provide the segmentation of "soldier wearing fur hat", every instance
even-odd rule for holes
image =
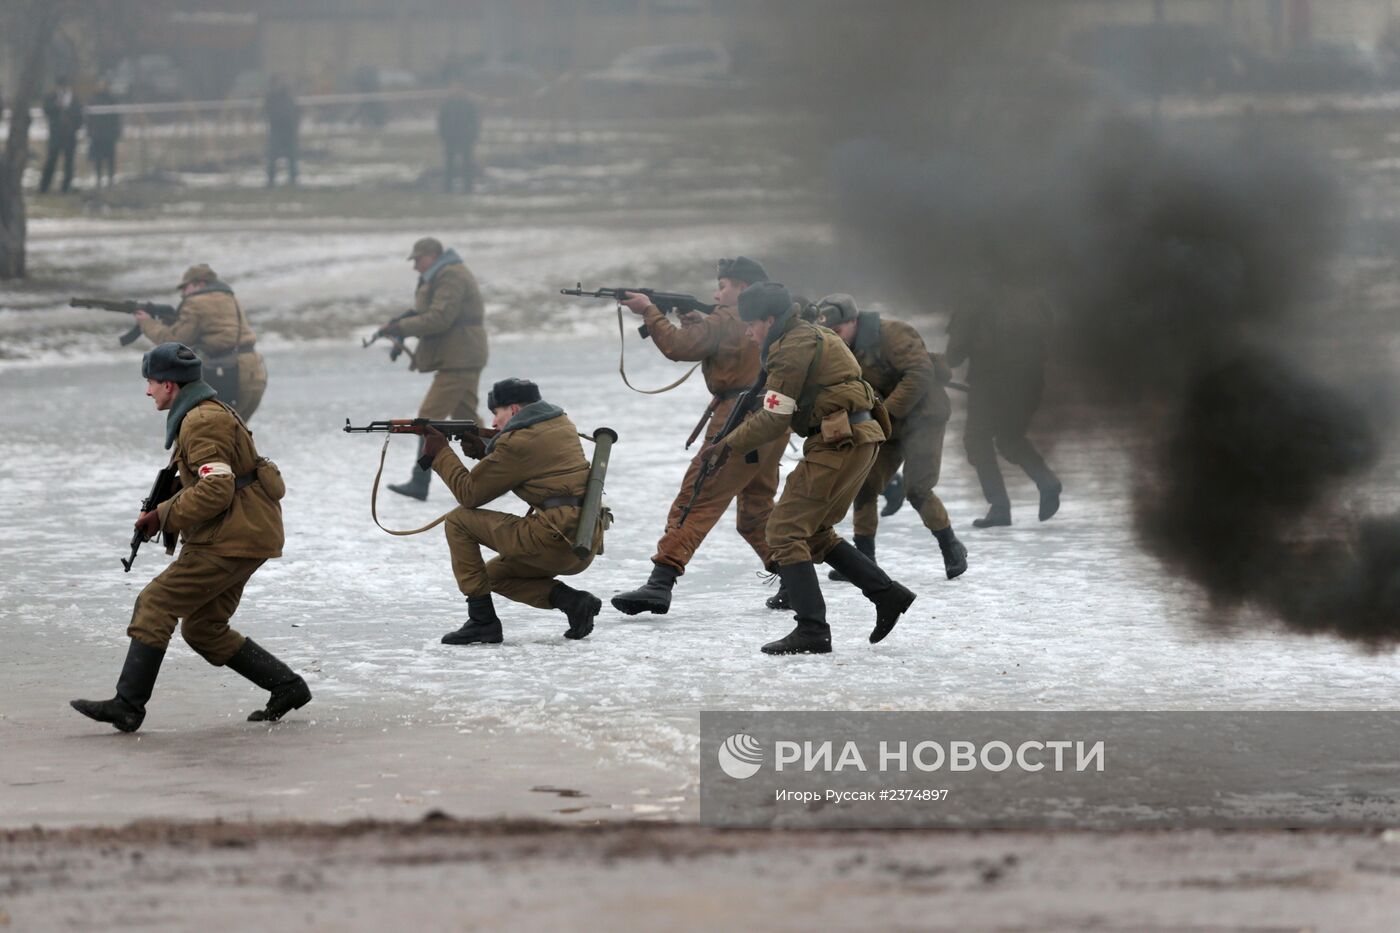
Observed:
[[[262,355],[255,349],[256,337],[231,288],[206,264],[197,264],[186,270],[177,289],[182,296],[174,321],[165,323],[143,311],[136,311],[134,315],[144,335],[154,343],[177,342],[192,347],[204,363],[205,381],[216,390],[221,400],[237,410],[245,421],[250,419],[259,405],[267,384],[267,372]]]
[[[765,531],[778,487],[778,467],[787,440],[784,432],[759,445],[754,462],[732,457],[710,477],[691,506],[684,524],[680,524],[683,506],[691,502],[693,486],[702,464],[698,456],[692,459],[668,514],[665,531],[658,542],[650,577],[640,588],[613,596],[613,606],[628,615],[644,612],[663,614],[669,610],[674,585],[711,529],[737,498],[736,529],[753,549],[764,567],[771,561]],[[725,422],[739,396],[752,386],[759,373],[759,348],[749,341],[735,307],[738,295],[749,285],[768,280],[760,263],[743,256],[719,260],[715,311],[710,315],[688,312],[677,327],[643,295],[634,294],[622,304],[643,318],[653,342],[667,359],[698,362],[712,399],[701,420],[707,443]]]
[[[876,457],[890,424],[875,391],[862,379],[860,366],[844,342],[832,332],[801,319],[788,291],[776,283],[760,283],[743,290],[738,299],[738,315],[746,323],[749,340],[760,347],[767,376],[763,401],[729,436],[701,451],[701,457],[743,454],[791,431],[805,439],[802,459],[786,479],[781,496],[768,522],[766,532],[772,563],[783,582],[797,625],[790,634],[761,648],[767,654],[826,653],[831,651],[830,629],[814,564],[825,562],[861,589],[876,608],[876,624],[869,637],[872,644],[886,637],[915,598],[913,593],[887,576],[873,561],[838,536],[833,527],[842,520]]]
[[[860,364],[863,378],[880,394],[891,421],[891,431],[854,500],[854,546],[873,559],[878,521],[878,497],[904,463],[906,494],[939,544],[948,580],[967,571],[966,548],[955,536],[946,508],[933,490],[939,475],[945,431],[951,411],[950,401],[936,370],[938,361],[930,354],[918,332],[908,324],[870,311],[860,311],[851,295],[833,293],[816,303],[823,324],[844,340]],[[840,579],[834,569],[830,577]]]
[[[415,242],[408,257],[419,275],[413,313],[385,324],[380,331],[399,338],[419,337],[411,368],[435,375],[417,413],[420,418],[439,419],[478,420],[477,410],[480,375],[488,360],[488,347],[484,321],[484,304],[476,281],[455,250],[444,248],[440,240],[427,236]],[[408,483],[388,485],[391,491],[420,500],[427,499],[431,475],[429,470],[416,467]]]
[[[202,377],[202,362],[191,348],[172,342],[157,346],[142,359],[148,394],[158,411],[167,411],[166,443],[179,470],[180,491],[137,519],[136,527],[148,540],[164,532],[177,533],[183,543],[177,559],[141,590],[127,630],[131,640],[114,698],[105,701],[75,700],[71,705],[86,716],[130,733],[141,726],[166,650],[177,624],[185,641],[212,665],[226,666],[271,693],[265,707],[250,714],[249,721],[274,721],[311,700],[306,681],[267,651],[229,626],[248,579],[270,558],[281,556],[283,531],[279,501],[286,491],[276,466],[258,454],[250,431],[232,408],[220,401]]]
[[[451,450],[446,437],[431,428],[425,428],[420,466],[435,470],[461,504],[446,519],[445,527],[455,579],[468,604],[468,622],[442,638],[445,644],[493,644],[502,642],[502,627],[492,600],[493,593],[535,607],[563,611],[569,622],[564,638],[580,640],[591,632],[602,602],[592,594],[569,587],[554,577],[582,573],[602,550],[606,516],[599,516],[590,553],[581,559],[572,550],[590,469],[574,425],[561,408],[543,400],[535,382],[512,378],[495,383],[486,400],[499,433],[486,442],[470,434],[462,440],[463,453],[479,462],[469,469]],[[509,491],[531,506],[525,517],[483,508]],[[488,561],[482,557],[483,546],[497,554]]]

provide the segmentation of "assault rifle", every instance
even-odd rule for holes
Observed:
[[[647,296],[651,303],[664,313],[694,311],[704,314],[713,314],[715,305],[705,303],[693,295],[666,292],[640,287],[628,287],[600,288],[590,292],[582,290],[582,286],[579,282],[574,289],[564,288],[560,290],[561,294],[577,297],[606,298],[619,302],[623,301],[629,292]],[[644,323],[637,328],[644,339],[648,336],[648,329]]]
[[[416,365],[416,354],[406,346],[402,338],[389,332],[386,325],[379,328],[368,339],[362,339],[362,348],[367,348],[382,338],[388,338],[393,345],[389,355],[390,362],[396,362],[399,356],[405,353],[409,356],[411,363]],[[416,309],[410,309],[392,318],[388,324],[394,324],[417,314]]]
[[[760,370],[755,383],[738,397],[726,420],[711,442],[718,443],[735,431],[748,415],[757,409],[764,396],[764,388],[767,378],[767,371]],[[726,445],[719,453],[702,462],[693,485],[690,499],[681,509],[677,523],[678,527],[683,525],[700,496],[706,481],[726,463],[731,450]],[[745,457],[745,461],[750,464],[758,462],[758,451],[750,451]]]
[[[469,420],[434,420],[425,418],[395,419],[372,421],[367,425],[358,427],[352,425],[347,417],[343,432],[351,433],[424,434],[426,428],[431,427],[450,439],[457,440],[469,435],[485,439],[493,438],[499,432],[494,429],[479,426],[476,422]]]
[[[171,323],[176,317],[178,309],[169,305],[129,300],[110,300],[94,298],[85,298],[71,297],[69,307],[96,309],[128,314],[143,311],[167,324]],[[142,334],[140,327],[137,325],[120,337],[120,345],[126,346],[139,339]]]
[[[141,514],[155,510],[159,505],[172,497],[176,490],[178,479],[178,466],[173,462],[159,471],[148,495],[142,500]],[[130,556],[121,560],[125,572],[129,572],[133,564],[140,546],[146,539],[140,530],[135,530],[130,545],[131,549]],[[176,534],[162,531],[160,535],[167,552],[172,554],[176,541]]]

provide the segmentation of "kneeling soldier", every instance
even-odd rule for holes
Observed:
[[[471,434],[462,440],[463,452],[480,462],[469,470],[450,449],[446,437],[430,428],[425,433],[421,466],[433,468],[461,504],[448,516],[445,526],[454,575],[470,609],[467,624],[442,638],[445,644],[501,643],[503,632],[492,601],[492,592],[535,607],[560,609],[569,619],[565,638],[582,639],[590,633],[602,602],[592,594],[571,588],[553,578],[583,572],[602,549],[606,519],[600,516],[587,557],[579,558],[572,550],[590,470],[576,428],[560,407],[541,400],[537,384],[523,379],[508,379],[495,383],[486,400],[499,434],[485,442]],[[525,517],[480,508],[510,491],[532,506]],[[483,545],[498,555],[484,562],[481,551]]]
[[[178,558],[144,588],[137,599],[128,629],[131,641],[114,699],[104,701],[74,700],[71,705],[81,713],[130,733],[140,726],[175,625],[192,648],[214,666],[227,666],[272,694],[265,708],[251,713],[249,721],[274,721],[311,701],[311,692],[303,679],[253,641],[228,626],[248,579],[267,559],[280,556],[284,538],[279,501],[286,490],[275,465],[258,455],[248,428],[231,408],[216,399],[214,390],[202,380],[202,362],[191,348],[172,342],[158,346],[143,357],[143,374],[157,410],[167,411],[166,447],[175,446],[172,460],[179,468],[181,490],[154,509],[140,515],[136,528],[148,539],[162,532],[178,532],[183,542]]]
[[[704,456],[718,456],[727,445],[734,456],[744,454],[790,430],[806,439],[802,459],[789,475],[766,528],[767,543],[798,625],[789,635],[762,648],[768,654],[826,653],[831,651],[830,631],[814,562],[825,562],[851,580],[876,607],[876,624],[869,638],[873,644],[885,638],[916,596],[886,575],[872,560],[839,537],[832,527],[843,519],[875,458],[885,434],[886,415],[871,387],[861,379],[859,363],[836,334],[801,319],[787,289],[775,283],[760,283],[743,290],[738,299],[739,316],[747,323],[748,338],[760,346],[767,377],[763,402],[728,437],[706,448]]]

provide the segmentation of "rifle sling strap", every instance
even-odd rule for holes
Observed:
[[[651,395],[660,394],[675,389],[683,383],[702,365],[697,362],[683,375],[675,381],[661,388],[655,389],[639,389],[631,384],[625,371],[625,334],[622,308],[620,303],[617,308],[617,322],[620,344],[619,369],[622,380],[627,387],[638,393]]]
[[[386,457],[388,445],[393,433],[386,433],[384,442],[382,446],[379,464],[374,478],[371,496],[371,515],[376,525],[382,530],[389,534],[397,536],[409,536],[419,534],[430,530],[442,523],[451,515],[450,511],[441,515],[430,523],[419,528],[411,530],[396,530],[385,527],[380,521],[377,514],[377,498]]]

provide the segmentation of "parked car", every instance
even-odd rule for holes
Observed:
[[[1070,57],[1075,63],[1107,73],[1130,90],[1142,93],[1210,93],[1245,88],[1249,83],[1256,63],[1246,51],[1216,30],[1201,25],[1185,23],[1106,24],[1080,33],[1071,40]]]
[[[104,76],[113,94],[119,99],[129,102],[152,102],[180,100],[187,97],[187,82],[178,65],[168,56],[160,54],[145,54],[122,59]]]
[[[584,81],[597,84],[642,87],[724,87],[733,85],[730,57],[725,49],[717,44],[677,44],[637,47],[622,53],[605,69],[584,74]]]

